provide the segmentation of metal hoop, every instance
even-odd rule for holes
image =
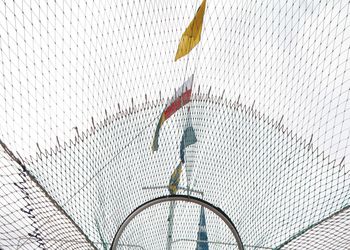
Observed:
[[[111,250],[116,250],[118,245],[118,241],[127,225],[140,213],[147,208],[160,203],[172,201],[184,201],[197,204],[202,206],[208,209],[220,217],[229,228],[234,236],[237,243],[238,250],[244,250],[243,244],[237,230],[229,217],[219,208],[202,199],[196,197],[184,195],[172,195],[170,196],[162,196],[146,202],[134,210],[123,222],[120,226],[114,238],[112,243]]]

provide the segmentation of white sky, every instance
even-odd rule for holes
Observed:
[[[80,3],[76,2],[48,3],[17,1],[13,3],[1,3],[1,61],[2,65],[0,101],[5,111],[0,118],[4,128],[1,132],[2,138],[24,157],[36,154],[37,142],[42,150],[57,146],[56,135],[62,143],[75,135],[75,125],[81,131],[91,126],[91,116],[96,122],[103,119],[106,109],[109,114],[118,112],[118,103],[122,109],[131,107],[131,97],[135,104],[144,102],[146,94],[149,100],[158,99],[160,90],[163,97],[171,97],[174,88],[195,71],[195,87],[205,91],[212,87],[211,93],[219,95],[225,90],[225,97],[235,100],[239,95],[243,104],[251,105],[254,101],[258,111],[278,120],[284,115],[283,124],[308,141],[313,133],[313,143],[338,161],[349,154],[349,91],[348,54],[349,36],[347,20],[348,6],[346,2],[341,1],[330,4],[302,1],[293,3],[272,1],[255,4],[243,1],[208,1],[201,44],[188,56],[188,66],[186,71],[186,58],[174,63],[173,59],[180,36],[195,11],[195,2],[171,1],[121,2],[119,6],[109,1]]]

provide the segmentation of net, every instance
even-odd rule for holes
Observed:
[[[0,247],[4,249],[109,248],[120,224],[137,207],[148,200],[169,194],[168,185],[171,174],[180,161],[180,142],[184,131],[190,123],[196,136],[196,142],[186,147],[183,170],[180,177],[178,193],[201,197],[224,211],[234,223],[247,249],[343,249],[350,245],[349,203],[350,195],[349,139],[350,135],[349,76],[349,3],[343,1],[325,2],[303,1],[296,2],[270,1],[265,2],[229,1],[207,1],[200,43],[185,57],[174,62],[175,53],[182,33],[193,17],[201,1],[87,1],[44,2],[32,1],[0,2],[1,113],[0,148]],[[122,242],[126,248],[163,249],[168,235],[167,206],[152,208],[129,226],[129,237]],[[198,208],[179,204],[174,211],[173,249],[195,248],[199,219]],[[191,102],[165,121],[160,130],[158,152],[152,152],[152,142],[160,115],[175,92],[193,73],[194,78]],[[210,249],[221,249],[230,241],[221,224],[207,212],[208,243]]]
[[[18,163],[19,159],[14,159],[8,156],[9,151],[5,151],[0,149],[1,175],[0,182],[1,186],[0,193],[1,197],[0,204],[0,236],[0,243],[1,249],[55,249],[59,248],[74,249],[93,249],[100,243],[92,243],[85,235],[76,224],[38,184],[28,172],[24,165]]]

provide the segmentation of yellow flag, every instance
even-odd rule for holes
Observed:
[[[176,168],[174,170],[171,176],[168,187],[169,192],[173,195],[176,194],[176,193],[178,189],[178,185],[180,181],[180,177],[182,172],[182,162],[180,162]]]
[[[196,14],[193,19],[189,25],[186,29],[181,38],[175,58],[175,61],[182,57],[186,55],[199,43],[201,36],[202,27],[205,10],[206,4],[206,0],[202,0],[204,1],[202,3],[198,9]]]

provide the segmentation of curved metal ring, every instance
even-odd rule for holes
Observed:
[[[170,196],[162,196],[146,202],[141,205],[132,212],[123,222],[120,226],[114,238],[112,243],[111,250],[116,250],[117,248],[118,242],[123,232],[126,227],[131,221],[134,218],[140,213],[147,208],[160,203],[172,201],[184,201],[192,203],[198,204],[208,209],[220,217],[229,228],[234,236],[237,243],[238,250],[243,250],[243,244],[237,230],[229,217],[219,208],[202,199],[196,197],[184,195],[172,195]]]

